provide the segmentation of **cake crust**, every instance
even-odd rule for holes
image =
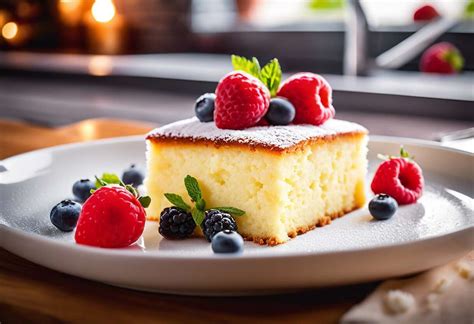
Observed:
[[[241,147],[253,149],[260,149],[275,152],[293,152],[309,144],[316,142],[323,142],[332,141],[333,139],[347,136],[349,137],[366,135],[368,133],[367,129],[360,125],[355,123],[339,120],[330,120],[321,126],[307,125],[269,126],[262,126],[254,127],[243,130],[232,130],[218,129],[214,123],[202,123],[196,118],[190,118],[158,128],[147,134],[146,139],[155,142],[175,144],[194,144],[212,145],[216,147],[227,146]]]

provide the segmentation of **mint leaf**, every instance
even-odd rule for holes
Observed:
[[[186,204],[181,196],[173,193],[165,193],[164,195],[170,203],[179,208],[188,212],[191,208],[188,204]]]
[[[245,211],[242,210],[237,208],[231,207],[216,207],[212,209],[215,209],[220,210],[220,211],[228,213],[232,215],[233,216],[241,216],[245,214]]]
[[[282,71],[278,59],[274,58],[262,68],[260,75],[261,81],[266,85],[269,90],[272,97],[276,96],[277,91],[281,81],[282,75]]]
[[[202,199],[198,200],[195,204],[195,206],[198,210],[205,211],[205,207],[206,203],[204,199]]]
[[[404,158],[408,158],[410,157],[409,153],[405,150],[403,146],[401,146],[400,151],[400,156]]]
[[[260,65],[258,61],[254,56],[251,61],[247,59],[247,58],[235,55],[232,55],[231,58],[232,64],[234,68],[234,70],[240,70],[245,72],[257,78],[260,78]]]
[[[190,196],[193,202],[197,202],[201,200],[202,198],[202,194],[197,180],[193,177],[189,175],[187,175],[184,180],[185,186],[189,196]]]
[[[145,208],[146,208],[150,205],[151,201],[151,198],[148,196],[142,196],[138,198],[139,201],[141,205]]]
[[[103,186],[105,186],[109,184],[121,184],[121,180],[120,179],[116,174],[110,173],[103,173],[100,179],[96,176],[96,182],[95,184],[97,189]]]
[[[205,216],[205,212],[201,210],[196,209],[198,208],[193,208],[191,212],[194,222],[195,220],[196,225],[200,226],[202,222],[203,221]]]

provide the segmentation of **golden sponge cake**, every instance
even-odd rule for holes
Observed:
[[[320,126],[306,125],[271,126],[254,127],[243,130],[219,130],[214,123],[202,123],[195,117],[161,127],[148,134],[147,177],[145,184],[152,201],[147,213],[152,220],[158,220],[161,210],[170,205],[163,194],[169,191],[187,197],[182,180],[187,174],[197,178],[209,207],[222,206],[231,206],[246,210],[246,215],[236,218],[240,234],[246,239],[260,244],[277,245],[316,227],[328,224],[334,219],[362,206],[365,201],[365,178],[367,166],[367,130],[358,124],[332,119]]]

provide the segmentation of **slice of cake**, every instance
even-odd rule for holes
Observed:
[[[239,232],[244,238],[262,244],[277,245],[319,226],[327,225],[334,219],[362,206],[365,201],[365,179],[367,164],[367,130],[358,124],[332,119],[319,126],[307,125],[267,126],[253,127],[242,130],[219,129],[214,122],[202,123],[196,117],[174,123],[157,129],[148,134],[148,171],[145,183],[152,202],[147,211],[149,219],[158,220],[161,211],[170,204],[163,195],[168,191],[187,197],[182,180],[187,174],[197,178],[208,206],[233,206],[245,210],[245,216],[236,217]]]

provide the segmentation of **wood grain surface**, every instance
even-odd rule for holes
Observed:
[[[26,323],[30,322],[45,323],[71,322],[92,323],[146,323],[150,322],[159,323],[239,322],[260,323],[336,323],[349,308],[363,299],[376,287],[377,283],[313,290],[289,294],[251,297],[192,297],[140,292],[110,286],[60,273],[31,263],[0,248],[0,323]],[[38,148],[66,143],[77,142],[109,137],[144,134],[151,129],[154,125],[127,121],[104,119],[85,121],[68,126],[54,129],[39,127],[20,122],[0,120],[0,158],[6,157]],[[230,273],[229,280],[233,280]]]

